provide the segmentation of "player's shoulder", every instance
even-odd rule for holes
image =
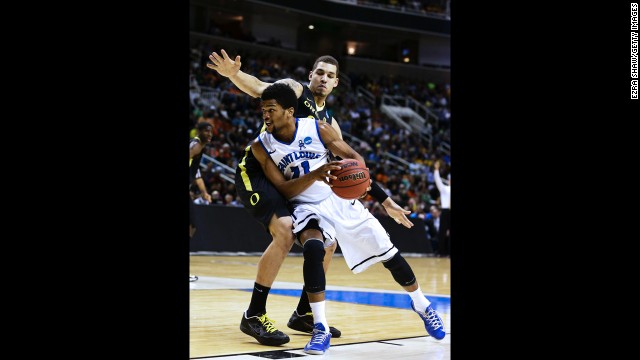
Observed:
[[[331,128],[332,126],[329,122],[322,120],[314,119],[311,121],[315,121],[319,130],[322,131]]]
[[[192,149],[197,146],[201,146],[202,145],[202,141],[199,138],[195,137],[191,139],[190,138],[189,147],[191,149]]]
[[[261,136],[257,136],[254,140],[251,141],[249,148],[250,147],[252,153],[256,152],[255,151],[260,149],[262,145],[260,144],[260,140],[259,140]]]
[[[326,124],[326,122],[322,120],[318,120],[318,119],[310,115],[305,117],[303,116],[297,118],[300,123],[307,124],[318,124],[318,126],[321,124]]]

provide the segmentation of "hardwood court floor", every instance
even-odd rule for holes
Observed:
[[[275,347],[262,345],[239,330],[240,320],[249,303],[257,268],[258,256],[215,256],[192,254],[191,258],[190,273],[198,276],[199,280],[190,284],[190,359],[230,355],[265,353],[263,357],[271,357],[268,353],[277,350],[293,350],[289,353],[307,355],[300,351],[309,340],[310,335],[289,329],[286,324],[297,304],[302,285],[302,257],[289,255],[283,264],[269,296],[267,304],[268,316],[274,321],[277,328],[290,336],[291,342]],[[435,304],[443,319],[447,336],[441,343],[427,335],[422,320],[408,307],[370,305],[359,301],[349,302],[328,300],[326,307],[328,323],[342,331],[342,336],[331,340],[331,347],[325,355],[335,359],[354,358],[346,344],[374,343],[366,348],[375,353],[368,359],[398,357],[433,358],[427,354],[436,354],[438,359],[450,359],[450,322],[451,312],[448,304],[450,292],[450,260],[445,258],[407,257],[424,293]],[[396,296],[406,301],[409,297],[381,264],[376,264],[361,274],[352,274],[341,256],[334,256],[327,277],[327,297],[332,290],[355,292],[371,297]],[[412,348],[397,346],[393,347],[394,355],[382,356],[377,347],[383,346],[382,341],[404,342],[408,345],[415,344]],[[295,296],[284,295],[285,289],[293,289]],[[406,352],[397,353],[401,348]]]

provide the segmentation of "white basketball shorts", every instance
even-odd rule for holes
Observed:
[[[348,267],[356,274],[362,272],[375,263],[388,260],[399,251],[391,242],[388,234],[377,219],[365,208],[359,200],[351,201],[340,198],[332,193],[328,198],[318,203],[294,204],[293,219],[294,233],[301,232],[310,219],[316,219],[325,238],[325,247],[331,246],[336,240],[339,244]]]

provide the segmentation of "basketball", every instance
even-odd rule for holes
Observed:
[[[365,164],[355,159],[344,159],[340,161],[341,169],[330,173],[338,178],[329,182],[333,185],[332,189],[335,194],[343,199],[352,200],[360,198],[366,191],[370,184],[370,176]]]

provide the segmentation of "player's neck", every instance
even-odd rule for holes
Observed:
[[[316,110],[320,110],[324,108],[325,106],[325,104],[326,96],[318,96],[314,95],[314,100],[316,104]]]
[[[274,137],[278,140],[284,143],[290,143],[294,140],[297,128],[297,122],[295,118],[293,118],[293,120],[284,127],[276,134],[274,134]]]

